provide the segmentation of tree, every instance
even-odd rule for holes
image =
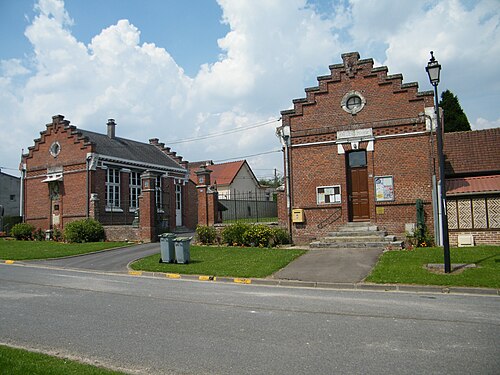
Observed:
[[[439,104],[440,107],[443,108],[444,114],[444,132],[468,131],[472,129],[466,115],[461,107],[457,96],[453,94],[449,89],[441,93],[441,100]]]

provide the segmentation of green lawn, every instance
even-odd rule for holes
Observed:
[[[21,260],[40,259],[55,258],[73,255],[83,254],[116,247],[128,246],[127,242],[107,242],[85,243],[67,243],[48,241],[24,241],[0,239],[0,259],[7,260]]]
[[[6,346],[0,345],[0,374],[19,375],[24,375],[28,374],[33,375],[110,375],[114,374],[117,375],[122,373],[80,363],[66,359],[58,358],[38,353],[12,348]]]
[[[167,264],[159,263],[160,254],[147,257],[132,263],[132,269],[145,271],[216,276],[222,276],[252,278],[262,278],[268,276],[284,267],[293,260],[305,253],[305,250],[291,249],[222,247],[190,246],[191,263],[187,264]]]
[[[382,255],[373,271],[367,278],[366,282],[383,283],[397,283],[431,285],[483,287],[500,288],[500,246],[478,246],[471,248],[454,248],[450,249],[452,264],[459,263],[476,264],[478,268],[466,269],[461,272],[455,271],[450,274],[437,274],[429,271],[424,267],[430,263],[443,263],[443,248],[418,248],[414,250],[389,251]]]

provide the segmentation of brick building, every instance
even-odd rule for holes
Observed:
[[[465,238],[465,243],[480,244],[500,244],[500,153],[497,148],[500,141],[500,128],[486,130],[450,133],[445,133],[445,167],[447,191],[447,209],[449,226],[450,244],[455,245],[459,243],[459,237]]]
[[[438,172],[435,134],[434,97],[432,91],[419,92],[417,83],[404,83],[402,74],[388,75],[388,67],[374,67],[373,59],[360,59],[358,52],[342,54],[343,63],[330,66],[330,74],[318,77],[318,86],[305,89],[306,97],[293,100],[293,109],[282,111],[282,126],[276,130],[284,145],[285,170],[289,172],[286,179],[289,189],[279,196],[279,216],[281,223],[290,226],[293,242],[304,243],[320,238],[350,222],[368,222],[374,224],[390,233],[403,238],[406,229],[416,222],[416,201],[422,199],[426,226],[432,234],[434,228],[433,189],[433,178]]]
[[[106,134],[79,129],[57,114],[52,119],[35,143],[22,158],[23,214],[25,221],[44,230],[56,228],[63,229],[68,222],[89,217],[100,221],[105,227],[108,239],[155,240],[158,233],[187,227],[193,229],[196,225],[196,207],[191,207],[186,186],[188,179],[187,163],[154,137],[147,144],[115,136],[115,120],[108,120]]]

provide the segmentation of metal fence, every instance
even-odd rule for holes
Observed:
[[[242,221],[247,222],[272,222],[277,221],[277,203],[272,194],[265,191],[256,190],[256,191],[245,192],[231,191],[228,196],[223,195],[219,195],[219,202],[222,206],[222,221],[225,223],[238,222]]]

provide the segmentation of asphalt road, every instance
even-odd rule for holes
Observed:
[[[47,268],[0,264],[0,342],[26,347],[146,374],[322,374],[345,373],[384,374],[417,374],[456,373],[497,374],[500,367],[500,297],[484,296],[346,291],[276,287],[176,280]]]
[[[135,260],[157,253],[160,254],[160,243],[149,243],[116,249],[103,251],[95,253],[76,256],[57,259],[29,261],[23,261],[28,263],[73,269],[81,269],[114,272],[126,272],[128,263]]]

